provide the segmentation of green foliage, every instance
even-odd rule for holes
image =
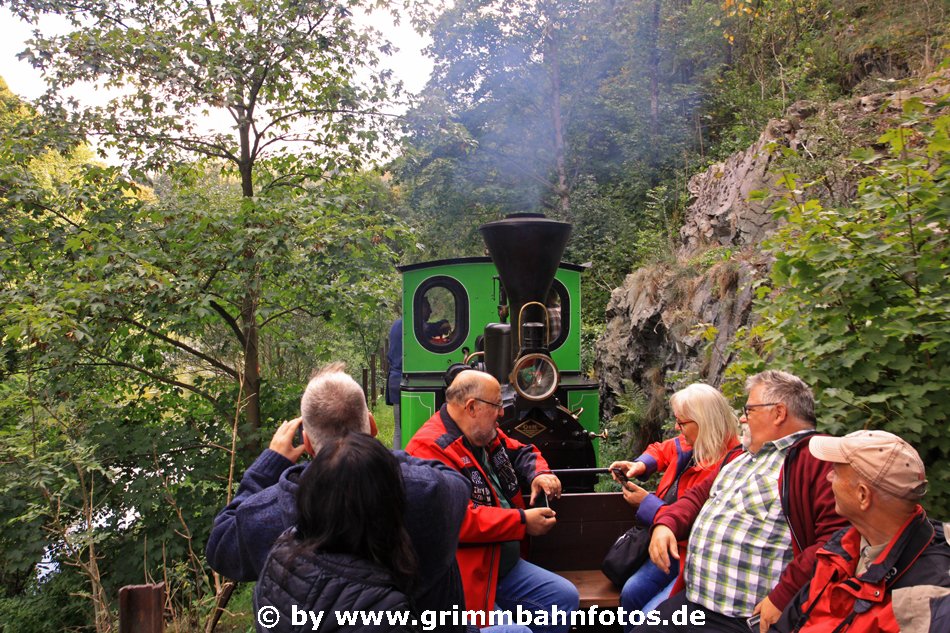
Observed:
[[[235,591],[228,604],[227,612],[222,617],[215,630],[221,633],[256,633],[253,599],[253,594],[255,583],[242,583]],[[180,632],[170,629],[167,633],[186,633],[189,629],[184,629]]]
[[[0,631],[7,633],[59,633],[63,631],[74,631],[78,633],[94,630],[88,623],[91,619],[87,611],[88,604],[83,598],[84,581],[79,574],[68,568],[61,568],[39,583],[33,583],[26,595],[15,597],[0,597]]]
[[[60,16],[72,31],[54,35],[37,32],[23,56],[49,80],[48,102],[65,105],[122,157],[145,169],[157,169],[198,155],[223,159],[246,176],[258,160],[272,159],[281,166],[263,182],[294,180],[302,165],[321,172],[356,165],[367,154],[379,150],[380,125],[370,124],[375,107],[395,88],[378,66],[380,49],[387,46],[376,33],[359,28],[350,15],[361,3],[354,0],[327,5],[293,0],[218,0],[200,3],[183,3],[172,0],[126,0],[104,4],[96,0],[35,2],[10,0],[3,2],[16,16],[33,23],[47,15]],[[79,108],[61,99],[60,91],[81,81],[114,90],[107,106]],[[377,8],[387,8],[387,2],[376,2]]]
[[[935,52],[949,36],[946,3],[922,1],[911,10],[900,0],[723,0],[720,13],[708,23],[720,32],[729,46],[728,62],[717,74],[707,77],[708,98],[703,105],[703,117],[713,148],[712,155],[721,158],[744,149],[756,140],[769,119],[783,116],[789,105],[802,100],[822,102],[842,97],[854,90],[860,93],[892,91],[894,78],[907,77],[919,69],[932,70],[937,59]]]
[[[259,295],[271,281],[263,279],[277,263],[261,257],[281,255],[281,235],[268,236],[265,222],[294,197],[287,190],[312,190],[312,182],[337,181],[386,151],[385,140],[393,129],[377,109],[400,91],[378,67],[379,55],[390,47],[375,30],[357,26],[351,14],[363,5],[357,0],[329,5],[291,0],[216,0],[198,4],[164,0],[124,0],[104,5],[96,0],[35,2],[9,0],[5,3],[19,18],[34,23],[47,16],[60,16],[71,31],[53,35],[35,32],[22,56],[47,77],[48,89],[41,102],[47,112],[67,115],[81,133],[94,133],[127,164],[135,178],[143,180],[153,172],[164,173],[196,160],[213,161],[224,178],[235,177],[242,201],[229,209],[242,233],[227,245],[233,248],[224,281],[243,285],[240,296],[194,306],[194,310],[216,311],[240,355],[226,367],[210,364],[241,384],[232,401],[241,402],[243,452],[256,452],[262,427],[261,323],[269,323],[274,314],[259,315],[258,309],[268,309],[269,297]],[[109,93],[109,103],[100,107],[81,106],[64,94],[68,88],[85,82]],[[65,245],[74,251],[85,244],[82,235],[73,235]],[[359,261],[368,250],[354,243],[349,252]],[[157,271],[141,265],[143,278]],[[389,3],[381,0],[373,8],[388,9]],[[307,200],[304,205],[323,206],[323,201]],[[198,221],[198,230],[217,227]],[[222,268],[205,271],[218,276]]]
[[[618,4],[586,1],[565,3],[533,3],[461,2],[433,18],[433,55],[436,63],[433,78],[407,118],[407,139],[402,158],[392,165],[404,196],[402,216],[417,228],[419,239],[426,249],[422,257],[482,254],[477,225],[511,211],[538,210],[574,224],[567,260],[593,263],[585,290],[585,321],[599,322],[611,290],[641,261],[665,257],[675,225],[674,208],[682,209],[680,187],[656,185],[664,176],[683,173],[682,153],[698,140],[693,116],[700,92],[694,78],[714,61],[703,47],[710,38],[701,21],[709,15],[709,5],[692,7],[649,1]],[[658,79],[655,84],[642,80],[646,72]]]
[[[392,443],[394,431],[394,423],[393,406],[385,404],[384,398],[380,398],[377,402],[376,407],[372,411],[378,430],[377,439],[387,447],[392,447]]]
[[[611,195],[606,187],[598,187],[591,178],[581,180],[572,195],[572,204],[574,218],[571,241],[565,253],[565,260],[581,263],[592,262],[593,266],[584,279],[584,308],[585,324],[596,325],[601,323],[612,290],[620,285],[627,274],[643,263],[664,258],[670,251],[668,210],[670,193],[665,186],[648,191],[645,203],[638,208],[633,208],[620,195]]]
[[[704,251],[688,261],[686,265],[696,267],[703,271],[707,270],[720,263],[728,261],[731,259],[735,251],[734,247],[722,246],[717,246]]]
[[[620,460],[628,460],[635,456],[634,452],[639,438],[648,432],[647,428],[649,401],[647,395],[630,380],[623,380],[623,392],[616,395],[615,414],[604,424],[608,434],[608,440],[601,443],[601,463],[606,464]]]
[[[765,245],[776,259],[769,286],[760,286],[755,311],[758,321],[739,343],[745,359],[729,369],[735,379],[762,369],[765,362],[774,367],[788,367],[814,387],[819,404],[820,428],[835,435],[862,428],[881,428],[895,433],[915,445],[927,465],[931,491],[925,502],[932,514],[941,518],[950,515],[950,448],[946,434],[950,377],[944,369],[950,362],[950,331],[946,328],[950,309],[950,243],[946,238],[950,225],[950,182],[948,164],[950,116],[944,114],[945,103],[931,108],[916,100],[905,104],[905,122],[878,138],[885,153],[859,152],[851,158],[874,170],[859,183],[858,196],[848,207],[828,209],[816,200],[801,198],[804,187],[794,173],[783,178],[791,193],[775,209],[787,223]]]
[[[5,521],[0,527],[2,578],[9,600],[30,603],[29,591],[46,592],[46,584],[31,590],[30,580],[45,548],[62,564],[77,566],[88,584],[83,596],[94,608],[97,629],[106,630],[118,586],[154,579],[167,580],[173,617],[194,627],[209,613],[213,592],[201,553],[213,517],[227,499],[233,424],[238,419],[238,441],[258,440],[257,431],[240,420],[246,394],[242,385],[249,322],[257,334],[258,368],[263,372],[261,440],[269,438],[274,420],[290,418],[297,411],[301,387],[314,364],[346,357],[356,371],[382,339],[396,292],[392,267],[407,232],[385,214],[388,192],[376,175],[343,173],[291,188],[275,187],[254,198],[243,196],[238,182],[214,162],[199,162],[170,171],[147,186],[130,181],[117,169],[90,163],[83,151],[72,152],[60,125],[12,101],[10,122],[0,141],[0,338],[4,362],[0,376],[0,481]],[[246,310],[247,288],[253,288],[254,310]],[[245,466],[239,455],[234,468],[238,476]]]
[[[595,373],[594,366],[596,358],[596,345],[598,340],[603,336],[606,331],[606,324],[602,322],[591,322],[582,323],[580,351],[581,355],[581,372],[586,375],[591,377],[595,377]]]

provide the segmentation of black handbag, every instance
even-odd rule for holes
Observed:
[[[601,568],[605,576],[615,585],[622,588],[628,578],[647,561],[651,534],[649,528],[636,525],[620,536],[612,545],[605,556]]]
[[[622,588],[628,578],[645,563],[648,557],[650,540],[652,535],[650,528],[639,525],[635,525],[617,539],[606,553],[601,569],[605,576],[618,588]],[[677,499],[679,481],[683,472],[693,463],[692,458],[682,465],[669,489],[663,495],[664,502],[671,503]]]

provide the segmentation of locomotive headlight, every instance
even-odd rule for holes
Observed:
[[[518,394],[529,400],[536,401],[544,400],[553,395],[559,385],[559,373],[557,367],[551,357],[545,354],[537,353],[531,353],[518,358],[510,376],[510,381]]]

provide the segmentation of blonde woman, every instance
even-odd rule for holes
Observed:
[[[739,421],[722,393],[713,387],[703,383],[694,383],[673,394],[670,401],[679,435],[672,439],[652,444],[638,457],[632,461],[618,461],[610,465],[611,469],[619,468],[628,478],[644,479],[656,472],[664,472],[655,493],[650,493],[631,482],[623,483],[615,472],[613,478],[622,484],[625,501],[637,507],[637,520],[644,525],[651,525],[656,514],[665,504],[675,501],[687,490],[715,473],[718,465],[726,454],[740,443],[737,436]],[[678,573],[678,565],[673,565],[668,573],[664,573],[649,560],[628,579],[621,592],[621,605],[628,610],[648,611],[667,597]],[[679,543],[681,558],[685,555],[686,541]]]

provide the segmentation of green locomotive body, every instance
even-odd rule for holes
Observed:
[[[499,426],[517,440],[537,445],[554,469],[591,468],[596,467],[596,434],[599,428],[599,394],[597,384],[581,373],[581,288],[582,266],[559,262],[563,244],[557,253],[545,252],[542,257],[555,260],[537,265],[537,250],[546,250],[546,246],[520,238],[535,231],[538,222],[570,226],[532,217],[517,217],[515,227],[502,227],[513,234],[514,240],[492,247],[492,257],[457,258],[400,266],[403,281],[402,376],[400,387],[402,446],[444,403],[446,371],[461,362],[493,374],[500,381],[506,410]],[[515,384],[519,378],[534,371],[529,361],[514,372],[521,356],[539,357],[538,366],[556,381],[556,386],[534,395]],[[498,272],[499,250],[507,250],[506,270]],[[509,308],[512,325],[500,323]],[[511,297],[512,290],[527,296]]]

